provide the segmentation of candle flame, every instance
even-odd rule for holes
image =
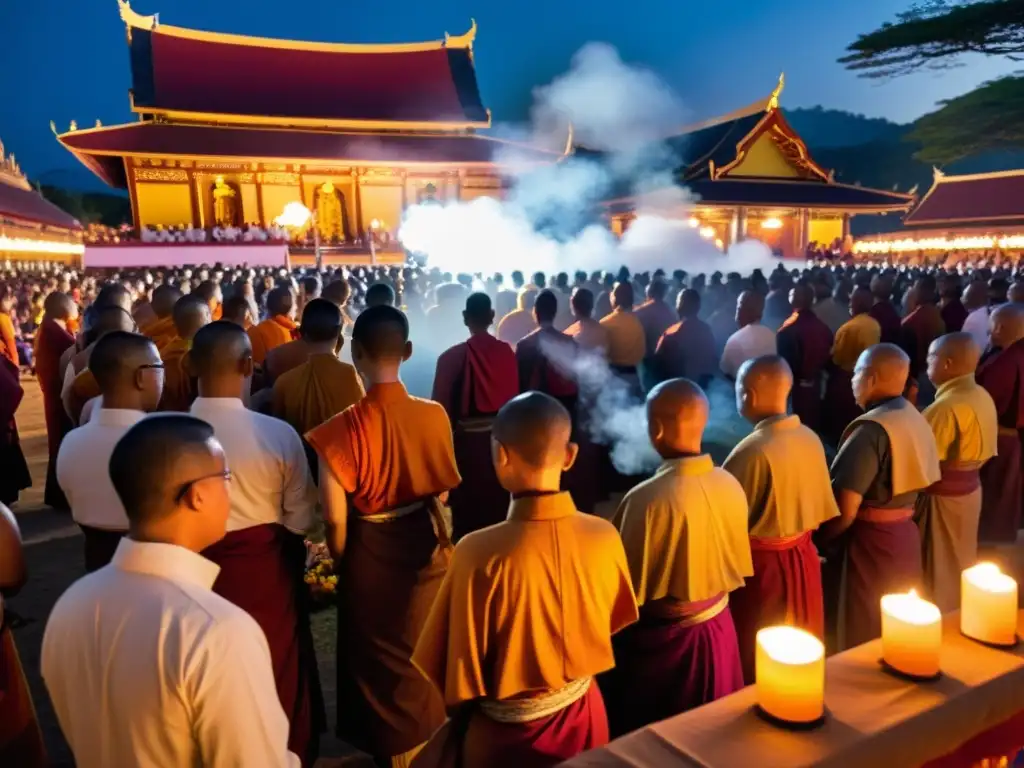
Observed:
[[[803,630],[789,626],[777,626],[763,629],[757,632],[756,641],[771,658],[782,663],[792,665],[803,665],[813,663],[824,656],[824,647],[820,640],[813,635]]]
[[[997,564],[989,562],[984,562],[964,571],[964,577],[974,585],[988,592],[1005,593],[1014,591],[1018,587],[1015,580],[1002,572]]]
[[[908,593],[886,595],[881,598],[881,607],[883,612],[904,622],[917,625],[927,625],[941,622],[941,613],[936,605],[918,597],[916,590],[912,589]]]

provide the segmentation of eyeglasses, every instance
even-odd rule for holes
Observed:
[[[191,488],[198,483],[215,478],[221,478],[226,482],[230,482],[233,476],[230,468],[223,471],[199,477],[185,483],[176,494],[174,498],[175,503],[180,503]]]
[[[161,362],[162,363],[145,364],[138,366],[135,370],[146,370],[150,369],[155,370],[161,370],[161,371],[165,369],[165,365]]]

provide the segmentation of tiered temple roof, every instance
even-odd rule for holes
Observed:
[[[988,227],[993,228],[1024,225],[1024,170],[962,175],[946,175],[936,169],[933,185],[904,221],[907,227],[936,229]]]
[[[844,210],[854,213],[905,211],[913,202],[914,196],[835,182],[833,174],[815,163],[805,143],[786,120],[779,106],[779,97],[785,80],[780,78],[779,85],[770,96],[736,112],[684,128],[666,140],[680,162],[675,173],[677,181],[699,197],[702,204],[736,206],[778,206]],[[636,202],[628,195],[608,202],[612,212],[629,210]]]
[[[13,155],[5,156],[3,144],[0,142],[0,224],[7,222],[16,225],[27,225],[34,228],[43,227],[75,231],[82,229],[80,223],[72,216],[44,198],[33,189],[18,165]]]
[[[79,130],[77,126],[57,135],[60,142],[104,181],[119,188],[127,185],[125,158],[133,157],[278,164],[365,165],[413,168],[420,164],[465,167],[557,161],[563,153],[511,143],[473,132],[490,126],[490,115],[481,102],[473,60],[476,24],[465,34],[427,42],[382,45],[311,43],[199,31],[160,24],[157,16],[144,16],[133,11],[125,0],[118,0],[127,30],[132,75],[131,106],[140,122]]]

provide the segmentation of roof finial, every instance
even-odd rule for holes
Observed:
[[[567,125],[567,136],[565,148],[563,152],[563,158],[568,156],[574,152],[574,127],[572,121],[570,120]]]
[[[933,183],[937,183],[945,177],[945,173],[937,167],[933,165]]]
[[[769,99],[766,111],[771,111],[779,108],[779,98],[785,86],[785,77],[784,72],[780,74],[777,86],[772,93]]]
[[[156,15],[145,16],[137,13],[131,8],[128,0],[118,0],[121,19],[126,25],[130,29],[134,27],[151,30],[158,26],[158,19]]]
[[[471,27],[467,32],[461,35],[452,36],[445,32],[445,47],[455,49],[459,49],[472,48],[477,31],[477,25],[475,19],[471,19]]]

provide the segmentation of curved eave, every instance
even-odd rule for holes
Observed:
[[[81,224],[68,213],[33,190],[26,190],[0,183],[0,222],[8,221],[16,225],[26,225],[33,228],[40,226],[66,233],[75,233],[82,229]]]
[[[736,157],[729,163],[714,170],[713,175],[716,179],[727,177],[731,171],[741,164],[750,148],[763,134],[771,132],[788,141],[797,151],[796,165],[822,181],[828,181],[831,175],[813,160],[805,143],[785,119],[780,110],[776,108],[767,112],[754,128],[736,144]]]
[[[1024,218],[1024,170],[1009,171],[952,176],[947,176],[937,171],[932,186],[913,210],[909,213],[904,222],[907,227],[936,226],[982,226],[1011,222]]]
[[[413,131],[460,131],[486,129],[492,126],[491,110],[486,110],[486,119],[482,121],[441,120],[437,121],[340,119],[323,117],[303,118],[299,117],[201,112],[138,106],[132,103],[131,110],[138,115],[149,115],[177,122],[212,123],[233,126],[264,126],[271,127],[404,132]]]
[[[445,34],[444,38],[430,41],[386,44],[330,43],[290,40],[205,31],[160,24],[157,15],[142,15],[133,10],[127,0],[118,0],[121,15],[130,36],[132,29],[140,29],[165,35],[208,43],[331,53],[355,53],[362,54],[416,52],[443,49],[471,49],[475,40],[477,29],[476,20],[472,20],[468,31],[460,35]]]

